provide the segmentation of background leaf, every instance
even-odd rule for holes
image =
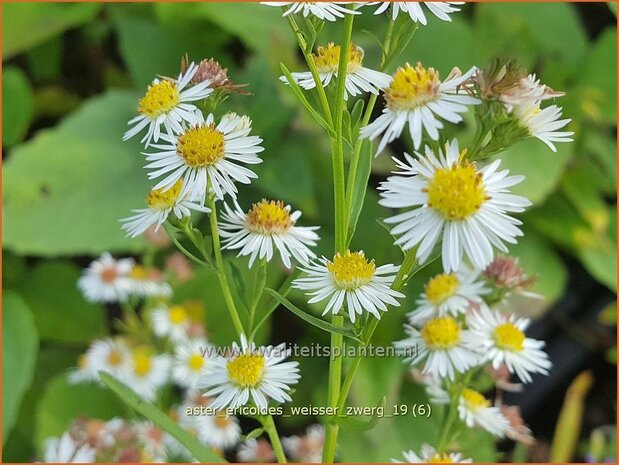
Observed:
[[[9,147],[21,141],[24,137],[33,117],[33,109],[32,92],[30,84],[25,74],[19,68],[13,67],[8,67],[3,70],[2,83],[2,92],[4,97],[2,103],[2,112],[3,116],[2,129],[2,143],[4,147]]]

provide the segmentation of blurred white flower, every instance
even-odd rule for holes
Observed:
[[[134,266],[134,260],[129,258],[115,260],[108,252],[104,252],[100,258],[90,263],[89,267],[85,269],[77,284],[85,299],[92,302],[98,302],[113,303],[126,301],[132,290],[130,276],[129,276]]]
[[[290,7],[282,14],[285,16],[298,13],[303,15],[305,17],[312,15],[322,20],[335,21],[339,18],[343,18],[347,14],[359,14],[357,11],[348,9],[342,6],[350,2],[260,2],[264,5],[278,7]]]
[[[491,406],[490,401],[485,398],[482,394],[472,389],[465,388],[459,400],[458,409],[459,417],[470,429],[478,425],[495,436],[504,437],[510,426],[507,418],[502,415],[499,407]]]
[[[77,444],[67,431],[59,438],[52,438],[47,440],[44,445],[44,463],[92,463],[95,461],[96,451],[87,444]]]
[[[451,21],[450,13],[461,11],[451,5],[461,5],[465,2],[442,2],[438,1],[436,2],[369,2],[365,4],[369,6],[380,5],[376,10],[374,14],[380,14],[384,12],[391,6],[391,14],[394,21],[398,16],[399,12],[407,13],[413,21],[427,26],[426,14],[421,6],[423,4],[434,15],[438,18],[444,21]]]
[[[427,444],[423,444],[421,448],[421,454],[417,455],[414,451],[403,452],[404,462],[392,458],[392,463],[471,463],[473,459],[464,459],[460,453],[439,453],[432,447]]]

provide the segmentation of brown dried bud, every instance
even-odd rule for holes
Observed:
[[[532,435],[532,433],[525,423],[521,415],[519,407],[515,406],[509,406],[503,405],[499,408],[503,416],[509,421],[510,426],[506,432],[507,437],[513,440],[521,443],[526,446],[531,446],[535,443],[535,439]]]
[[[491,282],[495,287],[508,290],[523,291],[530,288],[535,283],[535,277],[529,277],[519,265],[517,258],[506,256],[497,256],[487,268],[482,272],[483,276]]]
[[[239,89],[248,85],[246,84],[235,84],[228,78],[228,69],[221,66],[220,63],[212,58],[209,59],[204,59],[199,63],[197,71],[191,81],[194,84],[198,84],[202,82],[209,82],[209,87],[215,89],[220,89],[247,95],[251,93]],[[186,54],[181,60],[181,72],[185,72],[189,64],[188,56]]]

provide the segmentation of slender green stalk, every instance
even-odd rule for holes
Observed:
[[[287,461],[281,441],[274,422],[272,415],[267,415],[269,416],[264,417],[263,424],[264,429],[267,433],[269,437],[272,446],[277,459],[278,463],[287,463]]]
[[[224,262],[221,251],[221,245],[219,235],[215,197],[209,194],[207,204],[211,211],[209,215],[210,220],[213,248],[218,275],[223,295],[232,320],[238,335],[245,334],[232,294],[228,280]]]
[[[332,407],[337,406],[340,395],[343,357],[342,355],[343,335],[338,333],[331,333],[331,354],[329,370],[328,399],[328,405]],[[323,448],[323,463],[331,463],[334,461],[339,425],[334,423],[328,423],[326,427],[324,447]],[[333,320],[333,324],[343,328],[344,319],[341,315],[334,315]]]

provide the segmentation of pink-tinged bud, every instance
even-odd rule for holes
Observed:
[[[487,268],[483,272],[483,276],[491,282],[495,287],[508,290],[524,291],[530,288],[535,283],[535,277],[529,277],[519,265],[517,258],[505,256],[497,256]]]
[[[235,84],[228,78],[228,69],[221,66],[220,63],[212,58],[208,59],[204,59],[199,63],[197,71],[191,81],[194,84],[198,84],[204,82],[208,82],[210,88],[216,89],[220,89],[247,95],[251,94],[240,89],[248,84]],[[181,72],[184,73],[188,66],[189,61],[186,55],[181,60]]]
[[[188,259],[184,255],[179,252],[175,252],[166,259],[166,268],[173,273],[179,283],[183,283],[189,281],[195,274],[195,273]]]
[[[500,407],[502,415],[510,422],[510,427],[506,432],[507,437],[513,440],[521,443],[526,446],[531,446],[535,443],[535,439],[532,435],[532,433],[525,423],[521,415],[519,407],[515,406],[508,406],[504,405]]]

